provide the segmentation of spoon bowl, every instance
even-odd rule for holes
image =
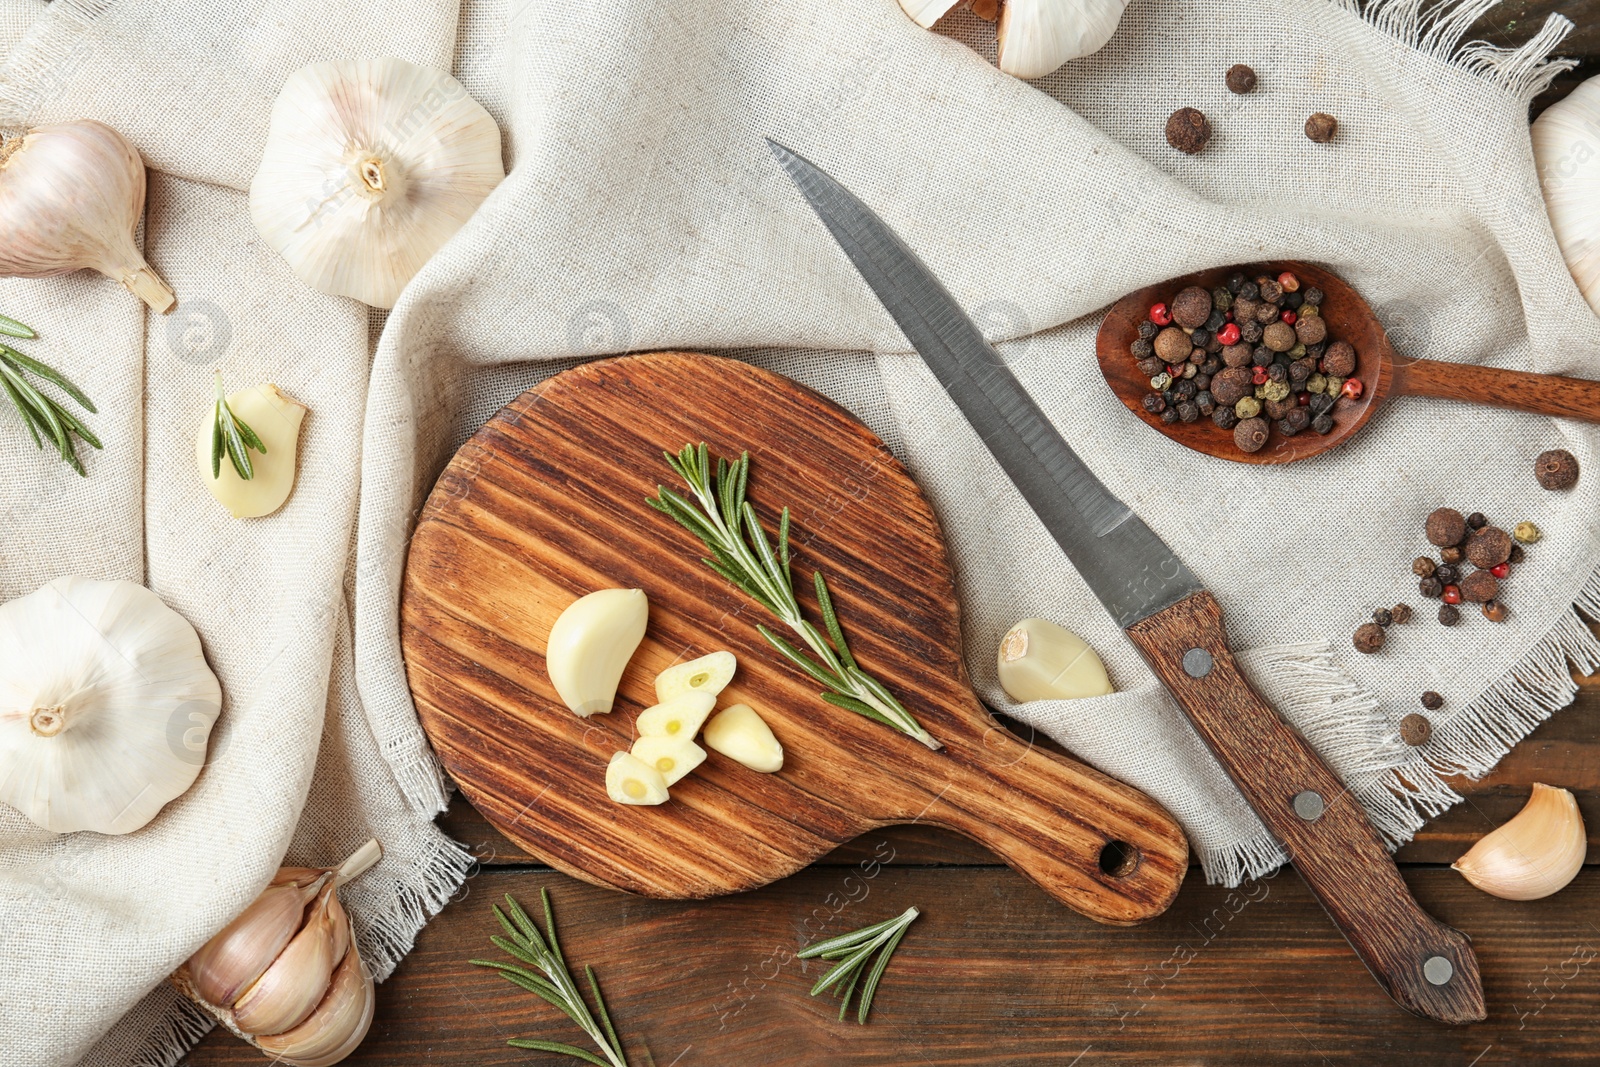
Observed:
[[[1328,270],[1303,262],[1282,261],[1219,267],[1148,286],[1120,298],[1108,312],[1097,335],[1097,356],[1107,383],[1133,414],[1150,427],[1185,446],[1208,455],[1248,464],[1281,464],[1316,455],[1340,445],[1363,428],[1380,405],[1392,395],[1415,395],[1473,403],[1600,423],[1600,382],[1399,356],[1373,310],[1353,287]],[[1359,398],[1341,397],[1331,411],[1335,428],[1325,436],[1308,429],[1290,437],[1273,425],[1267,446],[1249,454],[1235,446],[1232,433],[1218,428],[1209,418],[1168,424],[1145,410],[1141,401],[1150,392],[1149,379],[1139,369],[1129,350],[1153,304],[1169,302],[1183,288],[1196,285],[1211,291],[1237,271],[1251,278],[1264,274],[1276,277],[1285,270],[1296,274],[1302,290],[1315,286],[1326,293],[1319,312],[1328,325],[1328,337],[1349,343],[1357,353],[1356,377],[1364,387]]]

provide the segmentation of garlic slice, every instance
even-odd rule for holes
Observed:
[[[715,706],[716,696],[700,692],[689,692],[677,698],[652,706],[641,713],[636,722],[636,729],[641,736],[694,738]]]
[[[630,805],[658,805],[669,799],[667,784],[662,774],[655,768],[627,752],[618,751],[614,754],[607,768],[606,783],[609,796],[614,802]]]
[[[236,518],[262,517],[278,511],[288,499],[295,482],[300,431],[308,407],[283,393],[275,384],[266,383],[235,392],[226,397],[231,411],[257,434],[268,451],[253,460],[254,477],[246,482],[225,457],[214,479],[212,475],[212,437],[214,422],[213,407],[207,405],[196,439],[196,463],[201,479],[209,491]]]
[[[298,1026],[280,1035],[261,1036],[252,1040],[255,1045],[272,1056],[274,1061],[296,1067],[331,1067],[349,1056],[367,1035],[375,1014],[375,993],[373,977],[360,956],[352,930],[349,934],[349,948],[334,974],[326,993],[313,1013]]]
[[[306,923],[257,981],[247,988],[233,1008],[233,1021],[241,1031],[254,1035],[282,1034],[304,1022],[322,1000],[337,964],[341,961],[350,944],[350,925],[333,884],[326,884],[312,905]]]
[[[690,661],[674,665],[661,672],[654,681],[658,703],[664,703],[689,692],[701,692],[714,696],[719,695],[732,678],[737,668],[736,657],[729,651],[717,651]]]
[[[645,635],[648,621],[648,600],[641,589],[603,589],[580,597],[564,610],[553,625],[546,647],[546,666],[552,684],[567,707],[581,717],[611,712],[624,670]]]
[[[1472,848],[1452,865],[1474,886],[1494,896],[1511,900],[1534,900],[1551,895],[1573,881],[1583,865],[1587,846],[1586,830],[1574,796],[1565,789],[1535,783],[1529,800],[1517,815],[1479,840]]]
[[[646,764],[655,768],[662,776],[667,787],[671,787],[706,760],[706,751],[687,736],[680,735],[671,737],[653,736],[642,736],[636,740],[631,749],[631,754]]]
[[[230,1005],[264,973],[301,928],[306,904],[317,896],[331,876],[330,872],[304,868],[283,868],[277,874],[267,888],[245,910],[190,958],[187,967],[194,991],[211,1004]]]
[[[1002,639],[998,650],[997,667],[1000,684],[1010,698],[1019,703],[1051,699],[1072,699],[1110,694],[1113,690],[1101,659],[1079,636],[1049,620],[1030,617],[1017,623]]]
[[[766,773],[776,772],[782,768],[784,757],[783,749],[766,722],[747,704],[735,704],[720,712],[706,725],[703,737],[706,746],[719,753],[735,760],[749,769]]]
[[[1038,78],[1053,72],[1068,60],[1092,54],[1107,43],[1119,25],[1127,0],[1005,0],[998,20],[998,66],[1003,72],[1022,79]]]

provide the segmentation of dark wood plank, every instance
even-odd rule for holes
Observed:
[[[612,1010],[637,1064],[696,1065],[1005,1064],[1226,1064],[1232,1067],[1430,1063],[1457,1065],[1588,1064],[1600,1059],[1600,936],[1591,919],[1600,907],[1600,872],[1589,868],[1563,894],[1542,902],[1514,903],[1487,898],[1447,869],[1413,870],[1406,879],[1428,910],[1470,933],[1483,964],[1491,1016],[1482,1024],[1451,1028],[1405,1014],[1383,995],[1299,880],[1288,873],[1229,892],[1190,881],[1169,913],[1145,925],[1112,931],[1072,914],[1005,868],[940,870],[886,866],[853,871],[813,869],[762,890],[707,902],[651,901],[592,888],[553,873],[498,871],[483,874],[421,934],[416,950],[380,990],[377,1023],[351,1067],[459,1064],[538,1067],[563,1061],[505,1047],[508,1036],[572,1039],[576,1031],[554,1010],[463,961],[492,953],[489,903],[508,890],[526,901],[550,885],[569,959],[597,967]],[[805,995],[818,970],[791,957],[812,938],[896,914],[913,903],[923,910],[889,969],[868,1026],[836,1021],[833,1003]],[[254,1067],[262,1057],[230,1036],[213,1033],[187,1061],[190,1067]]]

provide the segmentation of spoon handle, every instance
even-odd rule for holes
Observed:
[[[1393,365],[1391,395],[1413,395],[1461,401],[1589,422],[1600,422],[1600,381],[1531,373],[1421,359],[1407,362],[1397,357]]]

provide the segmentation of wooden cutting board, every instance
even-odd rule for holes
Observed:
[[[915,482],[874,435],[842,408],[793,381],[734,360],[689,353],[661,353],[593,362],[544,381],[501,411],[459,451],[437,482],[411,544],[402,600],[402,644],[417,710],[437,752],[466,795],[508,838],[566,873],[595,884],[657,897],[700,898],[758,887],[784,877],[875,826],[917,822],[946,827],[979,841],[1064,904],[1102,923],[1127,924],[1151,918],[1171,904],[1187,868],[1187,839],[1167,812],[1142,793],[1078,763],[1035,747],[1002,728],[973,696],[962,661],[959,607],[940,527]],[[770,533],[784,504],[792,509],[795,584],[809,593],[813,568],[823,569],[854,654],[946,746],[941,751],[819,699],[817,685],[778,656],[755,630],[775,620],[699,562],[704,548],[692,535],[644,503],[660,483],[682,490],[662,454],[703,440],[717,456],[751,452],[750,498]],[[758,774],[714,753],[658,807],[625,807],[608,799],[603,780],[610,755],[632,744],[636,714],[653,702],[653,676],[671,664],[719,649],[734,651],[740,668],[718,705],[748,702],[769,722],[787,754],[779,774]],[[641,587],[651,602],[649,629],[624,678],[615,711],[584,721],[563,707],[546,676],[542,652],[554,619],[575,597],[603,587]]]

